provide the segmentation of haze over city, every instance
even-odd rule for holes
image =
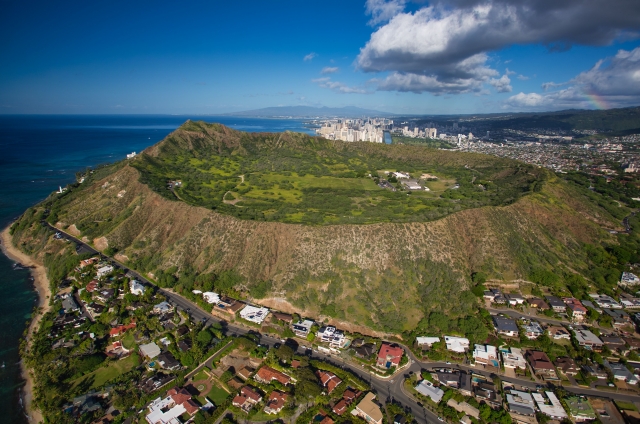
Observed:
[[[277,2],[199,2],[158,4],[153,2],[95,4],[90,2],[55,3],[40,2],[25,13],[24,5],[14,2],[5,4],[0,23],[2,68],[0,72],[0,113],[219,114],[280,105],[299,105],[336,107],[353,106],[400,114],[436,114],[555,110],[571,108],[602,109],[635,105],[640,101],[640,3],[633,0],[606,1],[520,2],[507,0],[410,2],[404,0]]]

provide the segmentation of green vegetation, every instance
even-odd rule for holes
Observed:
[[[179,199],[193,205],[202,206],[243,219],[312,224],[357,224],[379,222],[405,222],[434,220],[461,210],[489,205],[507,205],[535,189],[545,179],[545,171],[514,161],[473,154],[463,154],[412,146],[337,142],[295,133],[271,134],[254,134],[237,132],[215,124],[189,121],[169,136],[150,154],[142,154],[132,163],[141,173],[141,180],[157,192],[170,199]],[[457,187],[439,185],[433,192],[419,192],[393,191],[379,187],[376,183],[388,171],[407,171],[417,180],[424,172],[454,181]],[[168,182],[178,180],[182,183],[170,190],[167,186]]]
[[[397,144],[419,145],[421,146],[438,149],[451,149],[456,147],[454,145],[444,140],[425,138],[416,138],[394,135],[392,135],[392,143]]]

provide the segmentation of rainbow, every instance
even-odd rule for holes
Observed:
[[[593,91],[584,90],[583,93],[589,102],[593,105],[595,109],[603,110],[610,109],[611,106],[604,97]]]

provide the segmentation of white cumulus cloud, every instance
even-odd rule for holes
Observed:
[[[303,57],[303,61],[310,61],[316,57],[317,57],[317,53],[313,52],[311,52]]]
[[[321,70],[321,74],[330,74],[338,72],[339,68],[337,67],[325,67]]]
[[[313,79],[312,82],[316,83],[321,87],[330,89],[338,93],[347,94],[366,94],[370,93],[366,89],[357,87],[352,87],[345,84],[341,82],[331,80],[331,77],[323,77],[321,78]]]

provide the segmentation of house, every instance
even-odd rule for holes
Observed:
[[[430,398],[435,404],[439,403],[444,395],[444,391],[437,387],[436,387],[430,382],[426,380],[422,380],[415,388],[416,391],[425,396]]]
[[[558,380],[556,373],[555,368],[549,358],[544,352],[540,351],[536,351],[528,350],[525,356],[529,363],[535,374],[547,380]]]
[[[447,401],[447,405],[459,412],[462,412],[477,419],[481,418],[480,417],[480,411],[466,402],[458,402],[452,398]]]
[[[510,411],[520,415],[531,416],[535,415],[535,406],[533,398],[530,393],[515,390],[511,390],[509,394],[506,395],[507,404]]]
[[[600,351],[604,343],[594,334],[588,330],[582,330],[576,329],[574,331],[575,337],[579,345],[589,349],[596,350]]]
[[[488,404],[491,408],[496,409],[500,409],[502,406],[502,398],[499,393],[495,386],[492,382],[486,381],[481,381],[473,386],[473,394],[478,400],[483,401]]]
[[[320,409],[317,415],[313,418],[311,422],[315,424],[315,423],[320,424],[334,424],[335,422],[332,418],[325,413],[322,409]]]
[[[130,351],[123,346],[121,341],[115,341],[110,345],[106,347],[105,353],[108,357],[113,358],[119,358],[124,357],[129,355]]]
[[[618,284],[619,285],[625,287],[640,284],[640,278],[634,274],[632,273],[627,272],[623,272],[620,280]]]
[[[240,317],[248,321],[253,322],[257,324],[261,324],[266,318],[269,313],[269,309],[264,307],[258,307],[247,305],[240,311]]]
[[[231,315],[234,315],[243,308],[244,308],[245,304],[237,300],[224,296],[223,295],[218,303],[214,305],[214,309]]]
[[[493,303],[503,304],[506,303],[506,299],[499,289],[492,288],[484,292],[483,296],[484,298],[489,300]]]
[[[172,305],[165,301],[162,302],[156,305],[154,305],[153,309],[153,313],[158,314],[163,314],[172,311],[173,309]]]
[[[144,295],[145,289],[144,285],[136,280],[132,280],[129,285],[130,291],[131,294],[140,296]]]
[[[354,351],[357,357],[367,359],[371,357],[375,352],[376,348],[375,344],[371,343],[366,343],[362,345],[354,348]]]
[[[614,327],[623,327],[627,325],[631,325],[632,322],[629,316],[626,312],[622,310],[610,309],[603,309],[603,313],[611,317],[613,322]]]
[[[530,306],[542,311],[551,309],[550,308],[549,306],[543,299],[534,297],[529,299],[528,302]]]
[[[599,294],[588,294],[598,306],[603,309],[622,309],[622,306],[611,297],[607,295]]]
[[[555,296],[546,296],[546,298],[547,302],[554,312],[558,313],[562,313],[566,312],[566,306],[564,302],[559,298]]]
[[[92,303],[85,306],[85,307],[87,311],[91,316],[94,319],[102,314],[107,308],[106,306],[96,303]]]
[[[473,358],[477,364],[482,364],[487,366],[500,367],[499,358],[497,350],[495,346],[488,345],[484,345],[476,344],[473,353]]]
[[[96,273],[97,278],[100,279],[108,275],[113,272],[114,268],[110,265],[106,265],[98,269]]]
[[[160,366],[164,369],[171,370],[178,370],[181,366],[172,353],[167,351],[168,352],[164,352],[157,356],[157,361]]]
[[[139,350],[141,355],[142,356],[149,359],[152,359],[158,356],[161,352],[160,348],[153,342],[150,343],[142,345],[139,346]]]
[[[286,323],[291,324],[293,321],[293,316],[289,314],[278,312],[272,312],[272,316],[273,318]]]
[[[586,316],[587,312],[587,308],[584,306],[582,304],[578,299],[574,298],[563,298],[563,300],[571,312],[573,314],[571,315],[573,320],[578,322],[583,321]]]
[[[587,365],[582,366],[582,371],[589,375],[590,375],[598,379],[607,379],[607,374],[603,368],[598,365],[594,364],[593,366]]]
[[[358,396],[360,392],[354,391],[350,388],[347,388],[343,394],[342,399],[333,407],[332,411],[338,415],[342,415],[346,411],[348,406],[354,402]]]
[[[111,288],[106,288],[98,290],[94,297],[95,297],[95,299],[105,303],[107,302],[114,297],[115,293],[115,289]]]
[[[441,369],[433,374],[440,384],[448,386],[457,389],[462,394],[466,396],[471,396],[472,390],[472,384],[471,375],[463,371],[459,371],[457,370],[453,371],[449,369]]]
[[[237,375],[243,379],[243,380],[247,380],[250,378],[254,371],[252,368],[247,367],[243,367],[243,368],[237,371]]]
[[[79,265],[82,270],[84,268],[98,262],[99,260],[98,256],[84,260],[81,260]]]
[[[110,337],[115,337],[119,336],[128,330],[136,327],[136,324],[137,323],[133,322],[127,325],[119,325],[115,327],[110,330]]]
[[[573,396],[564,399],[567,406],[569,410],[570,417],[576,422],[581,422],[594,420],[596,419],[596,415],[593,409],[586,399],[580,396]]]
[[[590,308],[594,310],[600,314],[602,313],[602,310],[595,305],[591,300],[584,300],[584,299],[581,301],[584,306],[588,309]]]
[[[293,324],[292,328],[295,334],[300,337],[305,338],[307,337],[312,327],[315,323],[314,321],[309,320],[305,320],[297,323]]]
[[[579,371],[579,367],[578,367],[573,359],[568,357],[561,357],[556,359],[555,366],[560,370],[566,375],[570,375],[573,376],[577,375]]]
[[[363,418],[369,423],[376,424],[382,424],[383,415],[381,411],[379,406],[374,402],[375,396],[372,392],[368,392],[365,396],[356,406],[354,410],[354,414]]]
[[[65,313],[71,313],[80,309],[76,301],[72,295],[70,295],[63,299],[62,303],[62,307]]]
[[[335,414],[339,415],[339,416],[346,412],[348,405],[344,399],[341,399],[340,401],[336,403],[332,410]]]
[[[526,368],[526,361],[519,348],[511,347],[509,352],[507,349],[506,351],[501,348],[503,363],[506,368],[520,369],[525,370]]]
[[[602,398],[590,397],[588,400],[594,410],[597,414],[600,421],[604,424],[625,424],[625,420],[618,410],[615,404],[610,400]]]
[[[316,376],[319,378],[322,385],[324,387],[327,389],[327,394],[331,394],[336,387],[342,383],[342,380],[332,373],[324,370],[320,370],[316,372]]]
[[[240,408],[247,412],[256,404],[262,400],[262,396],[252,388],[248,386],[243,386],[241,389],[240,394],[234,397],[232,401],[233,406]]]
[[[504,335],[508,337],[517,337],[519,334],[519,330],[516,323],[513,319],[501,316],[494,316],[493,318],[494,326],[498,334]]]
[[[630,384],[638,384],[638,378],[626,368],[625,364],[621,363],[610,363],[605,360],[604,363],[607,368],[609,368],[613,375],[614,379],[618,380],[625,381]]]
[[[284,407],[286,403],[288,398],[288,394],[275,390],[269,395],[269,396],[264,409],[264,412],[268,414],[278,414]]]
[[[274,380],[279,382],[284,385],[288,385],[291,381],[291,377],[283,373],[268,366],[262,366],[258,371],[254,377],[255,380],[262,383],[267,384]]]
[[[446,347],[447,345],[447,350],[453,351],[455,352],[462,353],[466,352],[469,348],[469,340],[466,338],[451,336],[444,336]]]
[[[544,334],[544,331],[539,323],[535,321],[530,321],[529,323],[523,326],[523,330],[526,337],[531,340],[536,339],[540,336]]]
[[[198,412],[199,408],[192,398],[188,391],[183,388],[178,389],[177,387],[168,391],[167,395],[164,399],[160,397],[151,402],[149,406],[149,412],[145,418],[149,424],[173,424],[181,422],[179,418],[187,413],[190,417]]]
[[[322,342],[330,344],[330,347],[339,348],[343,347],[347,341],[343,331],[339,330],[332,326],[325,326],[320,329],[317,334],[321,341]]]
[[[417,337],[416,340],[416,344],[421,348],[424,350],[430,349],[433,344],[441,341],[439,337]]]
[[[552,339],[557,340],[563,339],[570,340],[571,336],[570,332],[566,329],[564,327],[558,326],[551,326],[547,328],[549,335]]]
[[[547,391],[545,393],[548,399],[548,403],[544,398],[542,394],[538,393],[532,393],[532,396],[537,406],[541,413],[547,415],[553,419],[560,420],[568,418],[568,416],[561,403],[553,392]]]
[[[508,303],[513,306],[524,304],[525,300],[521,295],[509,293],[504,295],[505,298],[507,302]]]
[[[96,280],[91,280],[93,281],[89,282],[85,288],[88,293],[92,293],[98,289],[99,287],[99,282]]]
[[[401,347],[395,344],[391,344],[383,342],[379,351],[376,366],[380,368],[384,368],[389,369],[393,367],[398,367],[402,358],[404,351]]]
[[[202,295],[205,301],[210,304],[215,304],[219,302],[220,300],[220,295],[214,292],[203,292]]]
[[[629,345],[630,350],[640,350],[640,339],[637,339],[633,337],[624,337],[623,339],[627,345]]]
[[[616,350],[621,351],[625,350],[626,343],[625,342],[622,338],[616,336],[610,335],[612,336],[602,336],[601,334],[600,338],[604,344],[605,345],[611,350],[614,351]]]

